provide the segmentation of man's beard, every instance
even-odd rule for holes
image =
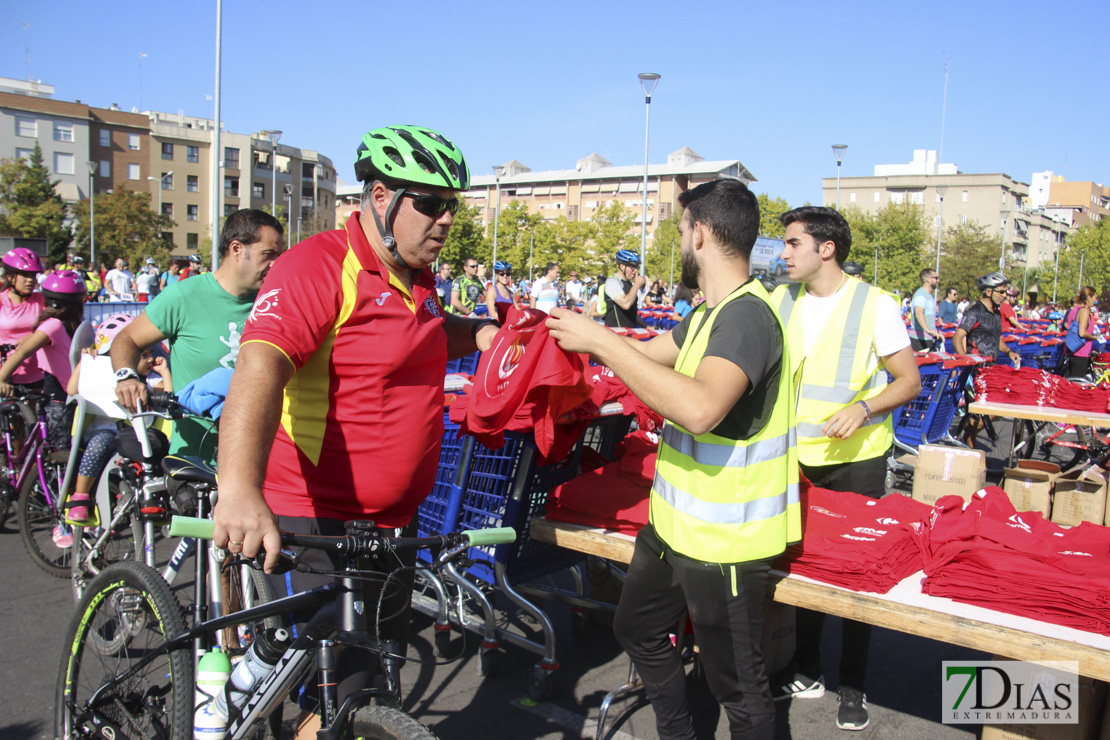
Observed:
[[[698,280],[700,273],[700,267],[693,254],[680,254],[681,266],[681,281],[684,286],[692,290],[698,290],[700,286]]]

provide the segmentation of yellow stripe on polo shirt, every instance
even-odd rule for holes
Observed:
[[[284,390],[281,424],[287,435],[315,466],[319,463],[326,429],[327,415],[331,405],[330,394],[330,361],[336,337],[353,313],[357,298],[357,279],[362,266],[350,246],[343,260],[341,280],[342,303],[334,324],[317,349],[293,375]]]
[[[416,312],[416,306],[415,301],[409,289],[392,273],[388,273],[389,277],[389,284],[398,289],[407,307],[415,314]]]

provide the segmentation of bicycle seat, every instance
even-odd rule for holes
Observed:
[[[176,481],[203,483],[212,486],[216,486],[216,470],[199,457],[191,456],[182,456],[168,455],[162,461],[162,468],[168,477]]]

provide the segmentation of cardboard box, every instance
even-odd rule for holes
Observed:
[[[1102,525],[1106,520],[1107,498],[1107,472],[1096,465],[1082,470],[1076,470],[1059,477],[1056,482],[1052,511],[1052,521],[1063,525],[1077,525],[1084,521],[1091,522]]]
[[[1061,472],[1060,466],[1050,462],[1033,460],[1019,460],[1016,468],[1005,469],[1002,487],[1017,511],[1036,511],[1047,517],[1050,511],[1053,487]]]
[[[934,445],[921,445],[918,449],[918,459],[915,467],[912,499],[932,505],[940,498],[947,495],[959,495],[967,502],[974,493],[984,487],[986,476],[986,455],[980,451],[954,447]]]
[[[1079,722],[1073,725],[1054,724],[1000,725],[996,726],[984,725],[982,729],[981,740],[1096,740],[1100,735],[1107,692],[1107,684],[1084,677],[1079,678]]]

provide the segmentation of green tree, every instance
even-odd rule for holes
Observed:
[[[777,197],[773,198],[766,194],[760,193],[757,197],[760,213],[760,228],[759,235],[767,237],[782,238],[784,234],[784,228],[779,219],[780,215],[792,209],[785,199]]]
[[[462,275],[462,266],[467,259],[474,259],[480,262],[488,262],[492,248],[485,238],[481,222],[482,206],[461,206],[455,215],[453,224],[443,248],[440,253],[440,261],[449,263],[453,267],[452,276]]]
[[[542,218],[538,215],[529,214],[526,204],[518,200],[514,200],[502,207],[497,228],[497,260],[513,264],[513,278],[518,279],[527,275],[529,248],[529,236],[542,222]],[[494,223],[490,222],[487,231],[487,235],[492,245],[494,234]]]
[[[636,209],[625,208],[619,200],[613,200],[609,205],[597,211],[592,222],[596,230],[593,236],[593,248],[600,274],[610,274],[616,269],[615,254],[622,249],[629,249],[638,252],[640,247],[639,229],[633,232]]]
[[[647,252],[645,274],[653,280],[662,280],[670,284],[673,246],[674,273],[677,277],[681,271],[679,254],[680,238],[678,227],[682,217],[682,211],[669,218],[660,221],[653,235],[652,243]]]
[[[1001,238],[990,233],[987,227],[975,221],[971,221],[947,228],[942,244],[941,267],[941,290],[951,287],[956,287],[961,297],[966,296],[973,298],[978,297],[977,280],[980,276],[997,270],[1001,247]]]
[[[1100,297],[1100,302],[1110,288],[1110,219],[1105,219],[1082,226],[1073,234],[1068,237],[1065,246],[1061,249],[1059,263],[1059,280],[1057,288],[1058,303],[1070,305],[1081,286],[1093,286]],[[1047,296],[1051,299],[1051,290],[1049,286],[1041,286]],[[1080,265],[1082,261],[1082,284],[1080,284]]]
[[[141,265],[144,258],[153,257],[163,265],[174,245],[161,236],[177,225],[171,218],[154,212],[151,207],[151,197],[149,193],[132,191],[124,183],[113,193],[96,194],[95,203],[95,229],[97,260],[110,264],[115,258],[122,258],[134,265]],[[85,199],[75,205],[77,251],[87,257],[89,253],[89,200]]]
[[[50,179],[49,172],[44,163],[41,147],[37,143],[28,162],[22,159],[12,160],[0,160],[0,234],[33,238],[47,238],[49,245],[49,258],[51,262],[64,262],[65,252],[73,238],[72,231],[66,223],[68,208],[54,188],[60,181]]]
[[[842,212],[851,227],[852,245],[848,259],[858,262],[864,267],[864,279],[873,281],[876,249],[878,253],[878,286],[887,290],[898,290],[904,295],[920,287],[919,272],[930,263],[924,250],[929,241],[929,234],[924,221],[923,210],[920,206],[908,203],[890,203],[875,214],[865,213],[855,206],[848,207]]]

